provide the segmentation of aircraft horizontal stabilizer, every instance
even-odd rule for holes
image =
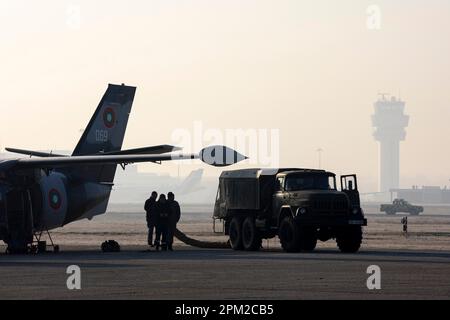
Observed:
[[[46,157],[66,157],[66,155],[62,155],[58,154],[43,152],[29,150],[13,148],[5,148],[6,151],[18,154],[29,155],[27,156]]]
[[[177,151],[181,150],[181,148],[169,145],[159,145],[157,146],[153,146],[141,148],[122,150],[120,151],[103,153],[103,155],[125,155],[152,154],[162,154],[170,152]]]

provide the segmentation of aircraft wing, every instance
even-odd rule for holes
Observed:
[[[96,155],[130,155],[135,154],[133,155],[140,154],[162,154],[175,151],[181,150],[181,148],[169,145],[159,145],[157,146],[153,146],[141,148],[131,149],[112,152],[103,153],[95,154]],[[47,158],[52,157],[68,157],[65,155],[50,153],[23,149],[11,148],[5,148],[6,151],[18,154]]]
[[[171,154],[149,155],[105,155],[83,156],[54,157],[38,158],[27,158],[12,160],[7,160],[0,163],[0,171],[6,170],[23,169],[31,169],[35,168],[50,169],[61,167],[78,166],[82,165],[125,164],[147,162],[158,162],[176,160],[199,159],[204,162],[213,166],[222,167],[234,164],[247,158],[235,150],[222,146],[213,146],[202,149],[198,154]]]
[[[169,154],[165,155],[105,155],[83,156],[59,157],[35,158],[17,159],[17,166],[21,168],[52,168],[78,165],[113,164],[124,164],[144,162],[154,162],[174,160],[193,159],[198,158],[198,155],[172,155]]]

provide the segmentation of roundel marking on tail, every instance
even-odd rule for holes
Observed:
[[[105,126],[110,129],[113,128],[116,122],[116,115],[114,109],[110,107],[108,107],[104,110],[103,115],[103,121]]]
[[[52,209],[55,210],[55,211],[60,209],[62,204],[62,199],[61,195],[58,190],[54,189],[52,189],[49,191],[48,198],[49,204]]]

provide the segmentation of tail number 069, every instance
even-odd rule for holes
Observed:
[[[96,142],[107,142],[108,140],[108,131],[106,130],[96,130],[95,133],[95,138]]]

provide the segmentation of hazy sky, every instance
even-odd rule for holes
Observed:
[[[401,146],[401,185],[449,184],[450,174],[450,4],[448,0],[345,1],[325,0],[314,1],[246,0],[81,1],[45,0],[38,1],[0,0],[0,22],[1,100],[0,145],[41,149],[73,149],[108,83],[123,83],[138,86],[137,93],[125,141],[125,147],[171,143],[172,132],[178,128],[193,129],[193,121],[202,121],[204,127],[214,129],[280,129],[280,160],[282,166],[317,167],[317,148],[323,148],[323,166],[338,173],[358,172],[367,191],[377,187],[378,147],[372,136],[371,116],[378,91],[399,95],[407,102],[406,111],[411,117],[406,140]],[[382,10],[381,30],[367,29],[367,7],[376,5]],[[177,165],[166,164],[162,166],[146,165],[145,169],[176,172]],[[196,166],[182,166],[183,174]],[[217,174],[219,170],[209,170],[208,174]]]

